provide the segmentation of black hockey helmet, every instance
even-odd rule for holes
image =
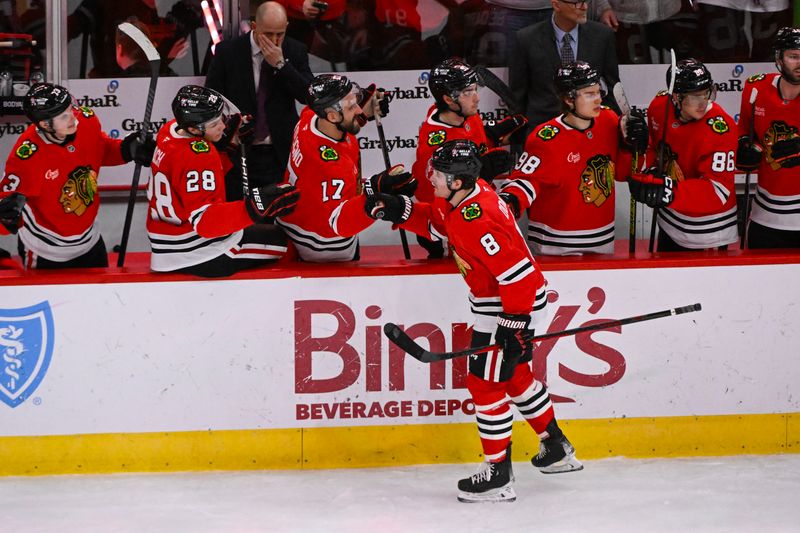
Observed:
[[[597,70],[587,63],[582,61],[577,61],[558,69],[554,77],[554,85],[556,93],[562,97],[575,98],[577,90],[597,84],[600,84],[601,79]]]
[[[342,99],[353,91],[354,85],[347,77],[339,74],[324,74],[314,77],[308,87],[309,103],[312,110],[320,117],[325,118],[327,114],[325,110],[332,107],[338,111],[341,111],[341,107],[336,107]]]
[[[36,83],[29,90],[23,100],[23,110],[28,119],[35,123],[45,120],[50,120],[59,115],[69,108],[72,104],[72,97],[66,88],[52,83]]]
[[[701,61],[691,58],[681,60],[676,63],[676,74],[673,93],[683,94],[703,90],[710,90],[714,85],[711,74],[705,65]],[[666,76],[667,86],[669,86],[671,75],[671,67],[669,67]]]
[[[194,85],[187,85],[180,88],[172,102],[172,110],[178,126],[185,131],[190,126],[204,131],[204,124],[222,115],[226,107],[224,98],[215,90],[205,87]]]
[[[433,68],[430,72],[428,82],[429,87],[435,99],[438,104],[444,104],[443,96],[446,95],[456,98],[458,93],[470,85],[479,83],[479,78],[476,72],[473,68],[463,61],[455,58],[451,58],[444,61]]]
[[[456,178],[462,181],[462,189],[472,188],[479,177],[482,165],[478,146],[473,141],[466,139],[456,139],[444,143],[435,150],[430,160],[431,167],[445,174],[447,178],[447,183],[449,187]]]
[[[800,28],[786,26],[778,30],[773,43],[773,48],[776,60],[781,58],[783,53],[787,50],[800,50]]]

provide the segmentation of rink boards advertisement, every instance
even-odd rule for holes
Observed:
[[[473,420],[474,407],[465,388],[465,359],[426,365],[402,353],[381,334],[384,322],[396,322],[432,352],[463,348],[468,341],[470,319],[465,286],[458,274],[356,277],[11,286],[0,286],[0,437],[17,436],[310,428],[465,423]],[[792,393],[800,379],[796,357],[800,313],[792,287],[797,265],[560,271],[548,273],[549,314],[541,331],[557,331],[701,302],[703,309],[698,312],[542,342],[534,353],[534,372],[547,383],[560,420],[799,413],[800,397]]]

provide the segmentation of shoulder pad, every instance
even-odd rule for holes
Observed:
[[[84,106],[80,106],[79,109],[85,118],[89,118],[95,115],[94,111],[90,107]]]
[[[320,152],[320,156],[322,160],[328,162],[335,161],[339,160],[339,154],[334,148],[329,146],[324,145],[319,147]]]
[[[719,115],[709,118],[707,121],[707,123],[715,133],[720,134],[724,134],[728,132],[730,128],[727,122],[723,116]]]
[[[536,136],[544,141],[548,141],[554,138],[560,132],[560,128],[557,126],[548,124],[543,126],[536,132]]]
[[[38,149],[36,144],[29,140],[25,140],[16,148],[15,154],[19,159],[25,160],[31,157]]]
[[[199,154],[206,153],[210,152],[210,147],[206,140],[200,139],[202,140],[195,140],[190,142],[190,146],[192,151]]]
[[[446,137],[447,137],[445,129],[440,129],[430,132],[428,135],[427,144],[430,146],[436,146],[442,144],[446,141]]]
[[[468,222],[478,219],[482,216],[482,208],[478,202],[472,202],[467,205],[461,208],[461,214],[464,220]]]
[[[748,77],[746,81],[750,83],[755,83],[762,80],[766,78],[766,74],[764,73],[759,73]]]

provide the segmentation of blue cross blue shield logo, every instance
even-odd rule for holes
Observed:
[[[49,302],[45,301],[30,307],[14,309],[0,309],[0,399],[12,408],[18,406],[34,393],[46,373],[52,357],[54,338],[54,323]]]

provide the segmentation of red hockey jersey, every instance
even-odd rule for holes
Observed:
[[[433,203],[414,203],[410,219],[400,226],[426,238],[448,238],[453,258],[470,289],[469,300],[475,320],[474,327],[476,331],[494,333],[496,326],[496,316],[502,312],[517,314],[532,314],[531,328],[544,319],[546,303],[545,280],[524,239],[509,208],[486,183],[479,181],[474,190],[455,207],[444,199],[436,198]]]
[[[756,142],[764,147],[765,153],[758,171],[758,185],[751,212],[751,219],[764,226],[781,230],[800,231],[800,167],[782,169],[771,157],[771,147],[776,141],[800,136],[800,97],[790,101],[783,100],[777,86],[779,73],[766,75],[762,74],[750,77],[746,82],[742,97],[739,125],[739,135],[750,135],[750,126],[753,107],[750,103],[750,97],[753,89],[757,89],[754,128]]]
[[[416,153],[416,159],[412,167],[412,174],[419,184],[414,196],[419,200],[425,202],[432,202],[434,198],[433,189],[428,172],[428,163],[434,151],[446,141],[460,139],[470,139],[479,147],[481,154],[487,150],[488,143],[481,117],[477,114],[467,118],[462,126],[452,126],[439,120],[435,103],[428,111],[426,119],[420,126],[418,142]]]
[[[587,253],[613,253],[615,228],[615,180],[624,179],[630,174],[631,155],[619,147],[618,117],[614,111],[604,108],[588,129],[581,131],[570,126],[559,117],[538,126],[526,140],[525,149],[502,190],[517,197],[521,210],[528,210],[528,240],[535,254],[562,255]]]
[[[27,250],[48,260],[63,262],[79,257],[90,250],[99,241],[100,235],[94,224],[100,202],[97,186],[98,175],[101,167],[124,164],[120,149],[121,140],[109,138],[102,130],[100,122],[92,110],[86,107],[72,109],[79,122],[74,139],[63,145],[51,143],[33,124],[29,126],[16,142],[6,162],[5,173],[0,182],[0,198],[16,191],[25,195],[28,200],[23,210],[23,224],[18,235]]]
[[[355,258],[358,243],[357,234],[375,222],[364,213],[365,197],[361,194],[360,171],[360,151],[356,137],[349,133],[340,141],[330,138],[317,128],[317,115],[307,106],[301,114],[300,120],[295,128],[287,173],[287,181],[294,185],[301,194],[294,212],[277,220],[295,244],[299,255],[303,260],[316,262],[347,261]]]
[[[653,167],[657,165],[657,152],[665,126],[666,130],[664,155],[666,172],[672,177],[674,184],[674,200],[670,206],[659,210],[658,226],[678,245],[692,249],[702,249],[716,247],[736,242],[738,238],[735,188],[734,183],[734,160],[737,144],[737,137],[734,122],[718,103],[711,103],[703,119],[685,123],[681,122],[676,116],[674,107],[667,93],[659,93],[649,105],[648,114],[650,145],[647,155],[647,165]],[[663,125],[665,106],[669,106],[667,123]]]

